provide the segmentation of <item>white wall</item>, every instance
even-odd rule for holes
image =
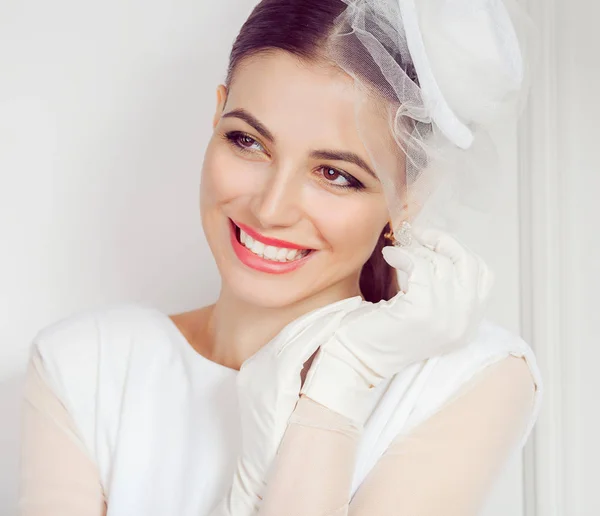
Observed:
[[[527,153],[524,163],[532,178],[522,184],[522,230],[531,237],[522,247],[528,274],[523,316],[524,334],[534,342],[539,362],[547,380],[546,403],[537,426],[535,441],[528,462],[536,473],[528,486],[531,514],[543,516],[590,516],[600,513],[597,479],[597,465],[600,461],[600,414],[599,393],[600,333],[596,322],[598,318],[600,283],[598,268],[600,261],[600,232],[596,224],[600,214],[600,178],[598,164],[597,122],[600,116],[600,69],[598,24],[600,5],[584,0],[549,0],[542,2],[530,0],[529,4],[541,24],[545,50],[540,57],[541,79],[535,93],[524,132]]]
[[[255,1],[251,0],[222,0],[218,2],[183,0],[106,0],[102,2],[6,0],[0,3],[0,221],[0,395],[0,514],[14,514],[18,441],[18,411],[21,382],[31,338],[42,326],[73,312],[116,301],[137,300],[152,303],[170,313],[207,304],[217,294],[219,279],[201,231],[198,206],[199,175],[215,102],[214,88],[223,78],[231,42]],[[520,208],[518,142],[515,127],[502,127],[498,132],[506,154],[500,186],[504,194],[495,212],[486,220],[465,220],[464,241],[486,258],[498,276],[489,317],[519,333],[522,311],[520,284],[523,249],[519,245]],[[583,231],[583,207],[589,202],[590,213],[599,213],[589,183],[597,180],[591,158],[581,151],[586,141],[593,148],[591,130],[583,141],[578,139],[585,115],[583,103],[577,116],[562,119],[573,131],[569,140],[574,150],[569,165],[574,168],[571,239],[578,254],[584,250],[582,232],[592,238],[592,226]],[[491,496],[484,516],[522,515],[523,480],[519,457],[506,470]],[[574,101],[595,91],[572,84]],[[587,301],[592,301],[592,287],[581,280]],[[584,381],[592,382],[593,368],[588,364]],[[576,76],[579,63],[571,62],[569,73]],[[593,261],[582,254],[581,263],[591,268]],[[576,394],[592,396],[580,383]]]
[[[18,422],[18,397],[30,340],[39,328],[72,312],[119,300],[146,300],[172,311],[208,303],[217,291],[219,279],[201,232],[198,205],[199,176],[204,147],[209,137],[217,84],[223,79],[230,44],[254,2],[237,0],[210,2],[194,0],[108,0],[100,2],[25,0],[2,0],[0,10],[0,249],[0,514],[12,514],[15,500]]]

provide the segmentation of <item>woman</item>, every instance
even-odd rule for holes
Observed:
[[[222,279],[221,293],[214,304],[170,317],[147,306],[123,304],[70,317],[41,330],[34,340],[25,395],[20,507],[21,515],[125,515],[366,514],[463,515],[476,514],[501,466],[526,440],[538,414],[542,383],[531,349],[516,335],[481,319],[493,278],[483,262],[451,236],[436,230],[412,230],[409,223],[393,233],[401,247],[386,246],[392,227],[416,215],[412,186],[427,175],[409,174],[417,144],[414,127],[437,129],[457,145],[469,139],[441,112],[427,125],[395,125],[390,134],[386,110],[408,105],[377,86],[380,76],[361,59],[355,61],[332,42],[343,13],[357,15],[339,0],[265,0],[256,7],[234,44],[227,81],[217,89],[217,105],[202,171],[201,220]],[[423,61],[413,46],[414,64],[397,55],[413,85],[424,82]],[[355,3],[380,13],[386,2]],[[400,142],[393,131],[411,126]],[[404,2],[402,14],[409,20],[411,6]],[[392,181],[401,168],[403,181]]]

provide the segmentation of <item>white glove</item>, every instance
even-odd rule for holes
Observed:
[[[408,276],[406,287],[390,300],[373,303],[363,302],[360,307],[345,316],[332,338],[320,348],[306,377],[301,393],[336,412],[349,418],[359,426],[364,424],[375,405],[374,389],[381,381],[394,375],[410,364],[457,349],[472,338],[484,315],[486,302],[494,280],[493,274],[481,258],[447,234],[437,229],[427,229],[414,234],[418,242],[406,248],[384,247],[383,253],[385,260],[399,271],[399,276]]]
[[[265,490],[268,471],[273,462],[291,416],[299,399],[301,384],[301,372],[305,363],[319,347],[331,337],[343,317],[362,303],[361,296],[354,296],[312,311],[291,322],[272,340],[244,362],[236,378],[242,431],[242,450],[238,459],[231,488],[227,495],[210,514],[214,516],[248,516],[256,513]]]

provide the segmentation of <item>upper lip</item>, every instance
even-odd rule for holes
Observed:
[[[256,240],[264,244],[282,248],[304,250],[309,248],[297,245],[291,242],[264,236],[260,234],[256,231],[249,227],[241,223],[232,220],[232,222],[240,228],[251,237]]]

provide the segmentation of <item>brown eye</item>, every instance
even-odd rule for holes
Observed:
[[[365,188],[362,183],[349,173],[325,165],[318,168],[317,170],[318,174],[326,180],[327,184],[342,189],[350,189],[358,191],[362,190]]]
[[[321,168],[323,175],[323,177],[333,184],[337,186],[348,186],[351,184],[345,176],[339,171],[333,168],[325,166]]]
[[[256,141],[247,135],[242,135],[238,137],[238,140],[243,147],[250,148],[253,144],[257,143]]]
[[[330,179],[337,179],[337,177],[341,177],[341,173],[340,175],[339,172],[331,168],[327,168],[326,171],[326,177]]]
[[[232,131],[225,134],[225,139],[232,145],[236,148],[242,151],[246,152],[246,151],[254,153],[257,151],[259,152],[266,153],[265,149],[263,147],[258,141],[247,134],[239,131]]]

